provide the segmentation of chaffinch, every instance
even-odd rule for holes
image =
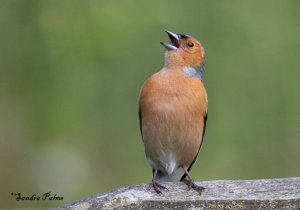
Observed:
[[[207,94],[202,79],[205,67],[204,60],[204,49],[200,43],[190,35],[178,34],[168,31],[166,31],[170,39],[170,43],[161,43],[167,50],[165,54],[165,63],[163,68],[145,81],[141,89],[139,99],[139,106],[140,128],[144,145],[146,157],[152,169],[153,173],[152,186],[157,193],[161,193],[161,189],[166,189],[160,182],[177,182],[182,181],[188,185],[189,189],[191,188],[201,193],[204,188],[195,184],[189,172],[196,159],[202,144],[205,131],[207,116]]]

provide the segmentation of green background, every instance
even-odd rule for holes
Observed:
[[[144,150],[139,131],[138,112],[138,100],[139,90],[144,80],[163,66],[165,49],[158,42],[169,40],[164,30],[188,34],[198,38],[206,49],[206,70],[204,80],[209,99],[209,116],[205,140],[199,157],[191,172],[195,180],[275,178],[300,175],[300,72],[299,68],[300,52],[300,1],[295,0],[285,1],[241,1],[237,0],[225,1],[95,1],[55,0],[42,1],[30,0],[1,0],[0,8],[0,208],[35,207],[55,207],[75,200],[123,186],[151,182],[151,172],[144,155]],[[11,194],[20,192],[23,196],[40,195],[48,191],[64,197],[64,201],[15,201]]]

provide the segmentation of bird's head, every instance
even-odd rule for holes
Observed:
[[[165,58],[165,67],[170,68],[178,68],[193,67],[198,68],[204,65],[204,49],[200,43],[196,39],[189,35],[182,34],[178,34],[168,31],[166,31],[170,39],[170,43],[166,43],[160,42],[167,50]]]

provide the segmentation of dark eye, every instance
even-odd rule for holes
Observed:
[[[195,46],[194,45],[192,42],[188,42],[188,46],[191,47]]]

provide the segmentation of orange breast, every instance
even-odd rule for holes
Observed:
[[[151,159],[160,170],[164,170],[165,164],[165,156],[170,153],[178,166],[184,166],[188,167],[192,162],[197,154],[202,140],[202,135],[204,124],[204,119],[207,109],[207,97],[206,92],[201,80],[194,78],[188,78],[179,72],[166,70],[162,70],[149,78],[144,84],[141,91],[139,103],[141,115],[141,125],[146,156]]]

